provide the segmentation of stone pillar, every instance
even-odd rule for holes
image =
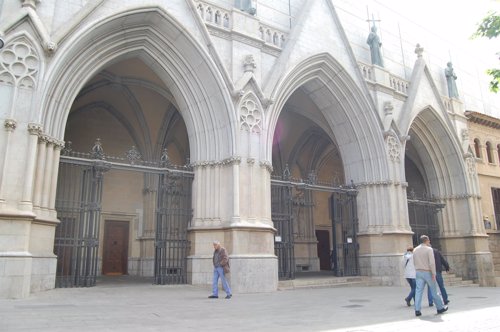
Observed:
[[[229,158],[220,162],[212,162],[194,163],[195,178],[193,185],[193,200],[195,208],[192,226],[189,231],[189,236],[191,243],[191,251],[188,261],[189,282],[193,284],[211,284],[213,272],[212,258],[213,252],[212,242],[218,239],[229,252],[231,268],[230,279],[234,293],[260,292],[273,291],[277,289],[277,259],[274,253],[274,231],[270,217],[270,202],[267,197],[270,193],[270,170],[267,164],[258,164],[252,159],[248,159],[241,163],[241,158]],[[200,198],[199,193],[205,194]],[[235,177],[235,170],[239,170]]]

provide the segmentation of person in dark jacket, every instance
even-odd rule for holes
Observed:
[[[450,269],[449,264],[445,258],[444,258],[439,250],[435,248],[433,248],[436,267],[436,281],[440,290],[443,301],[445,305],[449,303],[448,295],[444,286],[444,283],[442,275],[443,268],[448,273]],[[428,292],[429,306],[433,306],[433,301],[432,296],[430,292]]]
[[[214,272],[213,276],[212,293],[208,298],[214,299],[218,298],[218,281],[220,277],[225,293],[226,291],[226,299],[231,299],[232,295],[230,287],[225,277],[225,274],[229,273],[229,259],[225,248],[221,246],[220,241],[214,241],[213,244],[214,249],[213,260]]]

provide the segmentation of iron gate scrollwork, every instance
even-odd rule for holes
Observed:
[[[188,166],[174,166],[170,162],[165,148],[159,162],[146,162],[134,148],[127,154],[127,158],[105,156],[101,143],[98,138],[90,153],[73,152],[70,147],[63,150],[60,158],[57,194],[55,206],[60,224],[56,227],[54,247],[54,251],[57,256],[56,287],[84,287],[95,286],[99,269],[98,262],[99,235],[103,190],[103,173],[113,170],[136,172],[148,175],[148,179],[155,179],[158,189],[156,198],[155,221],[155,241],[154,284],[178,284],[187,282],[187,257],[190,246],[187,236],[187,229],[192,217],[191,199],[192,183],[194,174]]]
[[[154,284],[182,284],[187,282],[187,257],[190,246],[187,236],[187,229],[192,217],[191,200],[191,189],[193,177],[191,173],[173,172],[169,171],[162,173],[159,177],[158,198],[156,216],[155,257]]]
[[[96,285],[99,237],[99,225],[101,208],[103,172],[107,171],[110,165],[100,160],[83,163],[68,163],[61,159],[57,191],[56,206],[60,223],[56,228],[54,245],[55,253],[58,258],[56,270],[56,287],[60,288],[69,287],[89,287]]]
[[[359,263],[358,259],[359,249],[359,245],[357,241],[358,223],[356,200],[357,191],[351,190],[349,191],[333,193],[330,198],[330,204],[332,224],[332,236],[333,240],[331,257],[332,269],[336,276],[354,276],[359,275]]]
[[[420,240],[419,239],[421,235],[426,235],[430,237],[433,247],[440,249],[439,236],[438,213],[440,211],[445,207],[445,204],[437,202],[434,198],[428,198],[426,194],[422,194],[422,197],[418,197],[413,189],[408,189],[408,210],[410,226],[413,232],[412,240],[414,245],[418,245]]]

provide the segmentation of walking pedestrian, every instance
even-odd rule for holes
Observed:
[[[410,286],[410,292],[405,299],[407,306],[411,306],[411,302],[412,298],[415,302],[416,280],[416,272],[413,260],[413,246],[409,246],[403,257],[404,271],[404,275],[407,281]]]
[[[439,250],[435,248],[433,248],[434,255],[436,267],[436,281],[438,285],[443,301],[445,305],[449,303],[448,295],[444,285],[444,281],[442,276],[443,266],[447,273],[450,269],[449,264],[445,258],[444,258]],[[433,302],[432,294],[428,293],[429,299],[429,305],[432,306]]]
[[[441,314],[448,310],[448,307],[444,305],[441,297],[437,294],[436,285],[436,267],[433,250],[430,246],[429,236],[423,235],[420,238],[420,245],[415,248],[413,252],[413,259],[416,271],[416,283],[415,306],[415,316],[421,316],[421,305],[424,289],[426,284],[431,290],[433,301],[435,302],[437,310],[437,314]]]
[[[225,276],[225,274],[230,273],[229,264],[229,258],[226,249],[222,247],[219,241],[214,241],[213,244],[214,249],[213,258],[213,264],[214,268],[212,288],[212,294],[208,297],[212,299],[218,298],[218,281],[220,278],[223,288],[226,293],[226,299],[230,299],[232,297],[232,293],[229,285]]]

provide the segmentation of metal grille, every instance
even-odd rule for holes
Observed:
[[[103,186],[103,173],[111,169],[115,169],[149,174],[149,178],[158,178],[158,191],[156,212],[156,225],[154,277],[155,284],[175,284],[187,282],[187,257],[190,245],[187,239],[187,229],[192,216],[191,200],[192,182],[195,175],[188,166],[175,166],[170,163],[166,150],[164,150],[159,162],[145,162],[134,146],[127,154],[127,158],[114,157],[105,155],[101,142],[97,139],[91,153],[80,153],[72,151],[70,144],[62,151],[59,172],[56,208],[60,222],[56,229],[54,249],[57,257],[56,287],[86,287],[95,285],[98,269],[99,227]]]
[[[92,165],[70,164],[62,160],[60,164],[56,205],[60,222],[56,228],[54,249],[58,258],[56,274],[56,287],[89,287],[95,285],[97,273],[97,258],[99,227],[102,193],[102,174],[107,168],[106,164],[101,161],[95,161]]]
[[[312,215],[313,201],[313,191],[332,193],[330,201],[332,213],[333,240],[332,269],[338,275],[359,275],[357,232],[358,224],[356,202],[357,190],[352,186],[335,186],[331,183],[319,182],[316,176],[315,172],[311,172],[307,180],[292,179],[287,166],[281,176],[273,176],[271,183],[272,220],[277,231],[275,243],[275,253],[278,258],[278,275],[281,280],[295,278],[294,235],[294,206],[311,210],[305,212]],[[297,197],[293,197],[295,192]]]
[[[336,276],[354,276],[359,275],[359,263],[358,259],[359,245],[357,241],[358,221],[356,203],[356,198],[357,192],[353,190],[354,191],[340,192],[333,193],[330,199],[330,204],[332,221],[333,249],[331,256],[332,268]]]
[[[445,205],[437,202],[413,199],[408,199],[408,204],[409,220],[411,228],[414,233],[412,237],[414,246],[419,244],[419,239],[421,235],[426,235],[430,237],[432,244],[432,246],[440,250],[441,248],[439,241],[439,236],[438,213]]]
[[[191,200],[191,190],[193,175],[189,173],[181,173],[167,172],[160,175],[159,184],[156,218],[155,257],[155,275],[154,280],[155,284],[182,284],[187,282],[187,257],[189,250],[190,244],[187,238],[187,229],[192,217]]]
[[[293,234],[292,199],[292,191],[293,187],[291,183],[276,183],[272,185],[272,219],[277,232],[275,238],[275,253],[278,258],[278,275],[280,280],[294,279],[295,275],[294,242]]]

